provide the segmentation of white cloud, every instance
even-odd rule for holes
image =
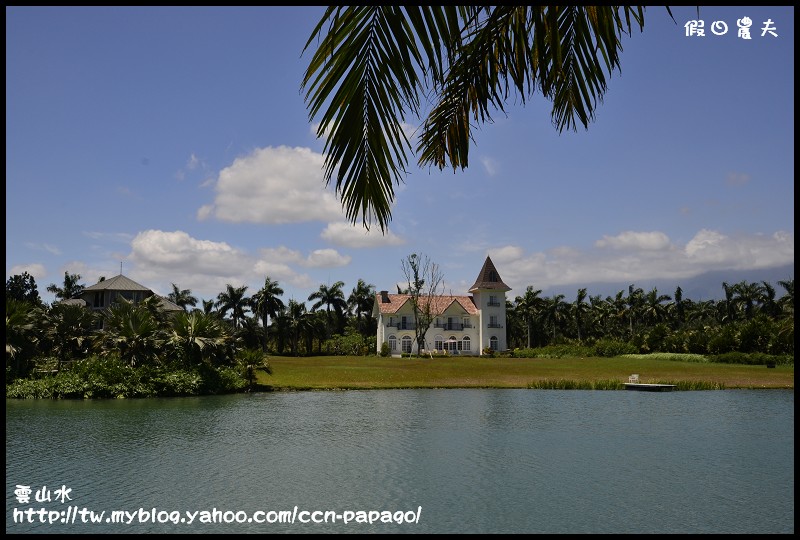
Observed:
[[[488,176],[492,177],[496,175],[498,171],[497,161],[488,157],[482,157],[480,160]]]
[[[36,280],[41,280],[47,276],[47,272],[43,264],[36,263],[29,264],[17,265],[11,267],[8,274],[9,277],[15,275],[20,275],[26,272]],[[38,282],[36,288],[40,288]]]
[[[599,282],[637,281],[653,279],[684,279],[714,270],[740,270],[776,267],[792,263],[794,259],[794,238],[792,232],[779,231],[771,235],[743,235],[729,237],[716,231],[701,230],[683,248],[671,245],[666,235],[659,232],[627,232],[615,237],[605,236],[594,244],[603,249],[592,252],[583,252],[567,246],[547,251],[526,254],[517,245],[488,250],[504,281],[515,291],[523,291],[529,285],[542,289],[566,285],[582,285]]]
[[[235,159],[233,164],[221,171],[215,186],[216,195],[213,207],[205,206],[198,211],[198,218],[202,219],[212,215],[218,219],[231,222],[246,222],[270,224],[295,223],[310,221],[338,221],[343,215],[341,204],[330,191],[326,190],[323,178],[323,156],[307,148],[281,146],[257,149],[249,155]]]
[[[645,232],[625,231],[616,236],[612,237],[605,235],[602,239],[595,242],[595,246],[599,248],[609,248],[617,250],[661,250],[670,248],[670,242],[668,236],[661,232]]]
[[[260,250],[258,254],[254,255],[223,242],[196,239],[182,231],[169,231],[149,230],[138,233],[131,243],[131,253],[127,258],[134,267],[123,273],[160,294],[169,294],[172,282],[183,288],[189,288],[197,298],[212,299],[228,285],[236,286],[249,285],[248,295],[253,293],[263,282],[266,275],[282,284],[309,289],[314,283],[310,277],[293,269],[291,265],[314,267],[334,267],[349,263],[349,257],[341,256],[333,250],[320,250],[305,257],[299,252],[283,247]]]
[[[303,256],[299,251],[292,250],[284,246],[277,248],[267,248],[260,250],[261,260],[267,260],[273,263],[293,263],[301,266],[315,268],[323,268],[340,267],[349,264],[351,257],[342,255],[335,250],[331,249],[325,249],[315,250],[307,257]]]
[[[326,268],[346,266],[353,259],[349,256],[339,254],[336,250],[330,249],[320,249],[312,251],[307,260],[307,266],[318,268]]]
[[[352,225],[348,223],[337,222],[328,224],[321,234],[320,237],[338,246],[354,248],[365,248],[401,245],[405,244],[405,240],[389,231],[383,234],[375,227],[368,230],[359,225]]]

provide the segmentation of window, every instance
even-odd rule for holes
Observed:
[[[440,351],[442,351],[444,347],[443,346],[443,337],[440,335],[436,335],[434,339],[434,346],[435,350]]]
[[[465,351],[469,351],[471,350],[470,343],[471,345],[471,341],[468,336],[464,336],[462,350]]]
[[[94,299],[93,306],[96,308],[100,308],[104,307],[104,291],[98,291],[94,293]]]
[[[498,319],[496,315],[491,315],[489,319],[489,322],[488,327],[491,328],[498,328],[500,327],[498,321]]]
[[[499,300],[497,296],[495,295],[490,295],[489,297],[488,304],[489,306],[493,306],[498,307],[501,305]]]
[[[498,342],[498,340],[496,336],[492,336],[490,339],[490,349],[494,351],[497,351],[499,347]]]
[[[407,336],[403,336],[401,341],[402,345],[402,352],[405,353],[411,353],[412,351],[412,340],[410,336],[405,335]]]
[[[390,351],[394,352],[397,351],[397,340],[395,335],[390,335],[388,339]]]

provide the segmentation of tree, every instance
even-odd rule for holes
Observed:
[[[347,303],[343,292],[344,282],[338,281],[330,286],[320,285],[318,290],[307,297],[309,301],[317,300],[311,307],[312,310],[316,310],[325,305],[326,312],[327,328],[327,338],[331,337],[331,307],[339,319],[343,314],[347,307]]]
[[[251,309],[261,319],[264,331],[263,350],[265,353],[268,349],[268,327],[269,317],[274,317],[285,307],[283,302],[279,297],[285,293],[277,281],[273,281],[268,275],[265,279],[264,286],[251,297]]]
[[[440,287],[443,281],[443,276],[437,264],[432,262],[427,255],[413,253],[401,261],[402,269],[406,278],[414,320],[415,340],[417,344],[417,351],[419,355],[425,347],[425,335],[436,314],[435,305],[435,298],[441,294]]]
[[[27,371],[24,367],[34,348],[32,336],[34,327],[34,314],[37,309],[32,303],[7,296],[6,301],[6,363],[7,383],[12,378],[23,375]]]
[[[518,296],[515,300],[517,309],[521,312],[522,317],[525,322],[527,330],[527,348],[531,348],[532,344],[531,338],[532,336],[532,326],[534,322],[543,308],[545,303],[544,299],[539,296],[542,292],[542,289],[534,290],[532,285],[528,285],[523,296]]]
[[[206,314],[199,310],[194,310],[190,313],[180,311],[172,318],[168,341],[187,365],[198,365],[205,361],[212,363],[231,363],[234,357],[233,352],[234,339],[229,331],[229,327],[213,314]]]
[[[88,355],[90,346],[92,343],[98,316],[93,312],[80,305],[56,303],[49,308],[43,311],[42,315],[37,321],[41,349],[53,351],[57,359],[57,370],[60,370],[63,363],[68,360],[82,358]]]
[[[64,278],[63,287],[60,287],[55,284],[50,284],[46,290],[54,294],[57,299],[64,300],[75,298],[79,296],[84,290],[85,286],[79,283],[81,276],[80,274],[71,274],[65,271]]]
[[[198,302],[197,298],[191,295],[191,290],[187,289],[182,290],[174,283],[172,283],[173,291],[167,295],[168,299],[185,310],[186,310],[188,305],[196,306]]]
[[[160,320],[156,319],[146,305],[136,304],[123,298],[119,299],[103,311],[102,315],[104,322],[103,329],[98,338],[98,349],[105,354],[118,353],[121,360],[132,366],[151,364],[155,363],[161,350],[165,337]]]
[[[565,295],[561,294],[557,294],[545,299],[543,314],[544,320],[548,322],[552,325],[552,339],[554,343],[557,335],[557,328],[566,318],[566,313],[570,305],[563,301]]]
[[[6,283],[6,298],[17,300],[21,302],[27,302],[35,306],[41,305],[42,303],[34,277],[26,271],[21,274],[10,276]]]
[[[219,308],[220,316],[224,318],[227,312],[231,310],[231,316],[234,330],[238,330],[239,322],[245,317],[245,311],[249,304],[249,300],[244,296],[248,286],[235,287],[227,283],[225,292],[219,293],[215,305]]]
[[[490,108],[505,114],[504,104],[510,100],[524,102],[538,92],[552,103],[551,118],[557,130],[587,128],[607,90],[607,77],[620,68],[622,37],[643,29],[645,6],[329,6],[304,46],[303,54],[317,43],[302,82],[310,120],[319,119],[317,135],[325,138],[325,178],[328,185],[333,179],[349,220],[354,223],[361,220],[367,229],[375,221],[385,233],[390,221],[395,185],[403,181],[411,145],[403,128],[407,115],[419,118],[421,97],[433,104],[422,124],[417,146],[418,165],[467,169],[473,125],[491,121]]]
[[[306,333],[311,326],[311,322],[309,318],[305,304],[291,298],[285,311],[286,322],[286,326],[290,336],[290,345],[293,356],[298,356],[299,343],[300,337]]]
[[[374,303],[375,286],[371,284],[367,284],[363,279],[359,279],[348,298],[348,306],[351,311],[356,317],[358,330],[364,335],[368,335],[369,325],[363,325],[367,328],[362,328],[361,319],[363,315],[368,322]]]
[[[778,282],[778,284],[782,286],[786,291],[784,295],[778,299],[778,303],[783,313],[789,317],[793,317],[793,279]]]
[[[585,302],[587,295],[587,288],[580,288],[577,293],[576,300],[571,306],[571,309],[575,322],[578,341],[581,341],[581,330],[584,321],[590,309],[589,304]]]

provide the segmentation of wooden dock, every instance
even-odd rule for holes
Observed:
[[[646,383],[639,383],[639,374],[633,374],[629,376],[628,381],[625,385],[626,390],[657,392],[663,392],[675,390],[676,385],[668,384]]]

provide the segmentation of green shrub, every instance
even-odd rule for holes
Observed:
[[[640,352],[635,345],[627,342],[609,339],[602,339],[597,341],[594,346],[593,349],[594,354],[589,356],[606,357],[611,357],[620,356],[626,354],[635,354]]]

